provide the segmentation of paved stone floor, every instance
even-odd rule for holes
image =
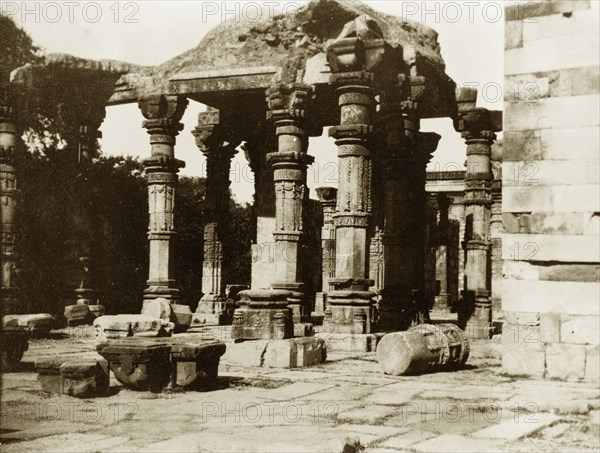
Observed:
[[[127,390],[113,379],[109,397],[86,400],[42,393],[33,365],[36,358],[56,354],[68,357],[95,355],[92,333],[54,333],[53,338],[33,340],[18,371],[2,375],[1,452],[176,452],[341,452],[347,438],[360,442],[366,452],[527,452],[568,451],[598,452],[600,448],[600,391],[598,385],[508,377],[501,374],[497,342],[472,342],[472,355],[465,370],[408,377],[393,377],[382,374],[373,353],[330,353],[326,364],[306,369],[288,370],[243,368],[222,362],[216,388],[206,392],[176,392],[157,394]]]

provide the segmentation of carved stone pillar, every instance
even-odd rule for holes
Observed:
[[[334,216],[336,243],[336,262],[335,277],[329,280],[335,291],[329,292],[324,324],[331,325],[331,331],[355,334],[371,333],[376,330],[376,317],[374,303],[375,294],[367,290],[374,283],[369,278],[368,262],[369,248],[368,227],[371,214],[371,154],[368,141],[373,129],[372,122],[375,106],[373,83],[373,74],[367,71],[349,72],[361,69],[365,44],[356,38],[346,38],[338,41],[329,47],[328,55],[332,73],[332,82],[336,85],[340,109],[340,125],[330,129],[330,135],[334,137],[338,146],[339,180],[337,211]]]
[[[202,277],[202,291],[203,295],[196,309],[195,322],[203,324],[224,324],[228,321],[225,290],[226,282],[226,274],[224,254],[226,232],[229,210],[229,202],[230,172],[231,160],[236,153],[236,148],[240,142],[234,135],[231,125],[226,125],[219,111],[211,109],[199,114],[198,125],[193,131],[197,145],[206,158],[207,165],[206,176],[206,188],[204,204],[205,215],[204,238],[204,253]]]
[[[291,291],[288,301],[293,312],[294,323],[305,321],[310,314],[304,295],[303,268],[305,260],[303,252],[305,237],[304,217],[305,205],[308,199],[308,189],[306,183],[307,166],[315,160],[307,154],[308,142],[306,111],[312,92],[311,87],[301,84],[277,85],[267,91],[267,100],[269,111],[266,117],[275,124],[278,141],[278,151],[267,154],[267,161],[273,168],[275,192],[275,208],[276,226],[273,236],[276,242],[275,259],[275,274],[272,281],[272,289]]]
[[[440,193],[436,197],[438,212],[437,234],[435,242],[436,244],[436,281],[439,282],[439,291],[435,298],[434,310],[440,312],[450,312],[450,290],[451,284],[450,280],[449,245],[449,208],[450,202],[444,194]]]
[[[315,315],[324,315],[327,294],[330,290],[330,279],[335,277],[335,234],[334,217],[337,200],[337,189],[329,187],[323,187],[315,189],[321,203],[323,214],[323,225],[321,231],[322,269],[322,285],[321,292],[317,293],[315,307]]]
[[[427,258],[430,253],[429,239],[428,232],[430,223],[428,217],[428,205],[427,201],[428,195],[425,188],[426,182],[426,169],[436,150],[441,136],[435,133],[419,133],[418,136],[417,154],[415,170],[413,174],[414,179],[415,203],[415,230],[417,242],[417,252],[415,258],[415,265],[417,269],[416,288],[418,292],[417,306],[418,316],[418,322],[423,322],[429,320],[429,312],[434,303],[434,295],[432,289],[427,281]]]
[[[384,264],[383,287],[379,304],[380,329],[387,331],[408,329],[416,316],[415,304],[417,279],[416,257],[419,251],[417,240],[417,195],[415,190],[418,152],[417,135],[420,123],[417,113],[417,105],[413,97],[417,97],[418,93],[412,93],[410,80],[406,75],[400,74],[395,85],[381,92],[381,116],[385,132],[385,143],[383,156],[384,226],[383,242]]]
[[[15,93],[11,85],[2,83],[0,87],[0,220],[1,273],[0,308],[0,315],[20,313],[19,298],[19,290],[17,286],[15,271],[16,266],[15,245],[15,212],[19,193],[17,187],[17,179],[15,165],[18,137],[15,98]]]
[[[501,131],[501,118],[498,112],[491,112],[485,109],[475,108],[473,102],[465,108],[459,108],[459,115],[455,126],[467,143],[467,169],[465,177],[465,215],[467,220],[465,241],[466,251],[463,302],[459,315],[462,323],[467,323],[467,334],[473,338],[490,338],[493,330],[491,309],[490,252],[491,244],[490,240],[491,188],[493,177],[491,169],[491,147],[496,137],[495,132]]]
[[[142,123],[150,136],[151,156],[143,161],[147,178],[149,201],[149,277],[143,299],[150,300],[161,297],[175,304],[179,299],[179,290],[173,277],[171,249],[173,236],[175,232],[174,215],[175,191],[178,179],[177,172],[186,164],[175,158],[174,149],[176,137],[183,127],[180,122],[188,102],[185,98],[174,95],[157,95],[141,99],[138,106],[146,120]]]

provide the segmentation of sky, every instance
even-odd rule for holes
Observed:
[[[142,65],[157,65],[196,46],[208,31],[226,20],[255,20],[271,15],[300,8],[306,1],[127,1],[18,2],[0,0],[0,10],[9,15],[32,36],[35,44],[42,47],[46,53],[59,52],[92,59],[114,59]],[[503,64],[503,1],[414,1],[380,0],[364,2],[376,10],[423,23],[437,31],[448,75],[460,86],[479,84],[478,106],[496,110],[502,110]],[[147,157],[150,153],[149,137],[141,126],[142,116],[135,104],[108,107],[106,118],[101,128],[103,137],[100,141],[103,152],[112,155],[129,155]],[[465,146],[458,133],[453,130],[451,119],[422,120],[421,131],[442,134],[442,139],[429,167],[431,171],[458,170],[465,163]],[[198,113],[205,108],[200,104],[191,100],[183,119],[185,128],[177,139],[176,156],[187,163],[182,175],[205,176],[205,160],[195,144],[191,131],[196,125]],[[325,185],[336,186],[336,147],[325,131],[323,137],[310,139],[309,153],[317,158],[308,174],[308,186],[312,189]],[[230,177],[234,196],[241,202],[251,202],[253,193],[252,173],[241,152],[233,159]]]

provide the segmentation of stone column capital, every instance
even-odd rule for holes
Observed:
[[[347,26],[342,31],[339,37],[327,47],[327,58],[332,72],[331,83],[347,83],[348,75],[372,74],[380,70],[382,78],[389,78],[390,74],[400,71],[400,67],[404,62],[402,56],[402,48],[398,46],[392,47],[383,37],[383,33],[375,21],[362,17],[358,18]]]
[[[187,97],[175,95],[151,95],[140,99],[138,105],[143,115],[146,119],[143,123],[143,127],[146,128],[149,134],[165,134],[174,137],[183,129],[183,124],[180,123],[188,103]]]
[[[476,143],[485,143],[490,145],[496,140],[496,132],[502,131],[502,112],[498,111],[492,111],[482,108],[475,108],[467,110],[459,111],[458,115],[454,122],[454,126],[456,131],[461,133],[467,144]],[[491,155],[491,148],[488,153]]]
[[[267,119],[276,123],[282,120],[291,120],[302,121],[306,118],[309,105],[314,96],[314,90],[312,86],[300,83],[285,84],[281,83],[271,87],[266,90],[266,101],[268,106]]]
[[[202,153],[209,159],[213,158],[218,159],[230,160],[237,152],[237,148],[241,142],[232,119],[226,117],[221,111],[214,109],[210,109],[205,112],[201,112],[198,117],[198,125],[192,132],[196,140],[196,144]]]
[[[335,206],[337,201],[338,188],[329,187],[320,187],[315,189],[317,195],[322,206]]]

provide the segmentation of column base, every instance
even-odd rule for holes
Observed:
[[[416,308],[412,292],[405,290],[385,288],[381,290],[381,298],[378,304],[378,323],[379,331],[386,332],[403,331],[409,329],[416,314],[415,312]]]
[[[289,291],[273,290],[247,290],[240,293],[240,307],[234,311],[231,336],[235,340],[284,339],[292,337],[294,328],[292,318],[292,311],[288,306]]]
[[[292,311],[293,321],[294,323],[309,322],[309,311],[306,306],[305,295],[303,291],[305,284],[296,282],[292,283],[278,282],[272,284],[272,288],[275,290],[287,291],[289,294],[287,298],[288,306]]]
[[[495,329],[491,323],[483,325],[478,323],[476,321],[472,322],[467,322],[466,326],[465,331],[467,338],[472,339],[491,339],[494,334]]]
[[[377,331],[376,314],[376,310],[374,300],[375,294],[369,291],[351,290],[337,290],[328,293],[328,305],[325,311],[325,316],[323,324],[323,329],[333,333],[356,334],[367,334]]]
[[[489,291],[484,291],[464,290],[462,302],[459,312],[459,326],[465,329],[468,338],[473,339],[490,339],[494,332],[492,321],[492,311]]]
[[[76,297],[77,297],[76,301],[76,305],[97,305],[97,298],[94,290],[87,288],[79,288],[75,290]]]
[[[143,297],[144,300],[150,300],[159,298],[163,298],[167,300],[171,303],[178,303],[180,299],[180,290],[174,287],[174,282],[147,282],[148,287],[144,290]]]

